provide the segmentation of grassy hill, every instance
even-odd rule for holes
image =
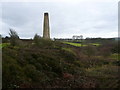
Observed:
[[[70,42],[67,42],[67,43],[41,39],[36,39],[31,42],[27,42],[20,41],[16,44],[14,46],[10,43],[6,45],[7,44],[3,44],[2,50],[3,68],[3,88],[98,88],[96,87],[103,88],[118,88],[119,86],[118,81],[118,68],[120,68],[120,62],[118,58],[117,58],[119,54],[118,53],[116,49],[116,44],[111,42],[106,44],[100,45],[92,45],[88,44],[83,47],[73,47]]]

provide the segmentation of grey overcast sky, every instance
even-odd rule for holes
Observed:
[[[9,36],[9,28],[11,28],[15,30],[21,38],[33,38],[36,33],[42,36],[43,26],[43,18],[44,12],[48,12],[49,13],[50,23],[50,28],[51,38],[72,38],[73,35],[83,35],[84,38],[89,37],[100,37],[107,38],[114,37],[118,37],[118,1],[116,0],[111,0],[106,2],[105,0],[102,0],[98,2],[93,0],[86,0],[80,1],[82,2],[72,0],[64,2],[63,0],[61,1],[63,2],[57,2],[58,0],[51,2],[50,1],[42,2],[16,2],[11,2],[5,1],[7,2],[1,2],[0,7],[1,10],[0,11],[1,16],[0,19],[0,24],[2,27],[0,30],[0,34],[1,32],[2,36]],[[34,0],[30,0],[32,1]]]

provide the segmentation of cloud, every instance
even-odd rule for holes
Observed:
[[[19,3],[15,2],[11,3],[7,2],[6,3],[2,3],[2,22],[4,23],[3,27],[7,27],[5,25],[10,28],[11,27],[16,30],[21,38],[33,38],[36,32],[37,33],[42,36],[43,24],[43,13],[47,11],[48,12],[49,12],[50,23],[51,37],[54,38],[70,38],[74,35],[81,35],[81,34],[85,37],[117,37],[117,31],[118,33],[117,26],[118,25],[117,22],[118,18],[117,17],[118,14],[117,9],[117,3],[115,2],[91,2],[87,1],[89,2],[68,3],[64,2],[57,3],[59,2],[41,2],[37,3],[33,2],[34,3],[24,2]],[[3,36],[8,35],[8,28],[3,28],[2,32],[3,34]]]
[[[73,2],[71,3],[76,2],[118,2],[120,0],[113,0],[115,1],[111,0],[1,0],[1,2]]]

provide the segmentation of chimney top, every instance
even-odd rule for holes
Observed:
[[[46,13],[45,11],[44,15],[48,15],[47,11]]]

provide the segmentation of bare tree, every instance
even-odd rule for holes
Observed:
[[[10,38],[10,42],[12,46],[14,46],[18,44],[19,38],[19,37],[16,31],[12,29],[10,29],[10,34],[9,32]]]

